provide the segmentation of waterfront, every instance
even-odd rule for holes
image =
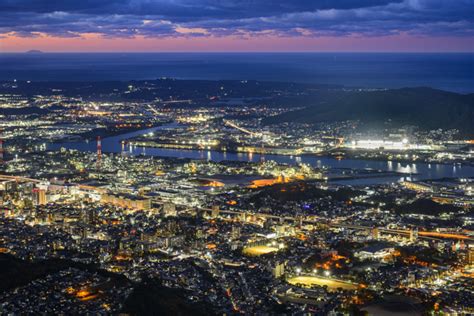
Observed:
[[[474,177],[474,167],[451,164],[410,163],[356,159],[346,159],[338,160],[330,157],[307,155],[297,156],[275,155],[264,155],[249,153],[223,152],[211,150],[194,150],[159,148],[138,147],[125,145],[123,149],[128,155],[147,155],[161,157],[208,160],[217,162],[224,161],[258,162],[264,159],[292,165],[299,163],[305,163],[318,168],[352,169],[363,170],[379,170],[388,173],[381,176],[365,178],[357,178],[337,181],[338,183],[352,185],[366,185],[396,182],[402,180],[423,180],[449,178],[465,178]],[[160,130],[177,128],[178,124],[172,123],[160,126],[104,138],[102,142],[102,150],[106,153],[122,153],[121,141],[140,135]],[[96,151],[96,141],[84,141],[82,142],[68,142],[49,144],[48,149],[56,150],[62,147],[70,149],[76,149],[82,151]],[[404,176],[396,175],[396,173],[404,174]]]

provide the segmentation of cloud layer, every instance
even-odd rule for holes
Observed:
[[[367,37],[403,34],[427,36],[474,37],[474,0],[337,0],[151,0],[2,0],[0,4],[0,34],[19,37],[34,37],[42,35],[57,37],[80,37],[90,33],[97,34],[106,38],[131,38],[139,36],[152,38],[202,36],[234,36],[249,37],[270,35],[283,37],[288,36],[318,37],[323,36],[360,36]]]

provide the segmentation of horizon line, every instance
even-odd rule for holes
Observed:
[[[349,54],[354,53],[374,53],[409,54],[436,54],[440,53],[447,54],[457,54],[461,53],[470,54],[474,54],[474,50],[472,51],[371,51],[373,50],[366,51],[360,50],[362,51],[45,51],[37,49],[30,49],[32,50],[20,51],[0,51],[0,54],[47,54],[51,53],[60,54],[76,54],[85,53],[87,54],[94,53],[142,53],[213,53],[225,54],[226,53],[232,53],[236,54],[241,53],[245,54],[252,53],[263,53],[286,54],[292,54],[290,53],[300,54],[309,53],[307,54],[318,53],[345,53]]]

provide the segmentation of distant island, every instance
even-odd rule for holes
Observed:
[[[27,54],[40,54],[44,52],[40,50],[30,50],[25,52]]]

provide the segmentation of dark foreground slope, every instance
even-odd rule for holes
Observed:
[[[336,91],[315,95],[312,101],[306,96],[306,108],[267,118],[264,122],[270,124],[285,122],[292,122],[313,123],[326,121],[357,120],[368,123],[381,122],[389,120],[396,124],[407,125],[415,125],[429,129],[446,128],[444,129],[457,128],[464,134],[474,135],[474,94],[465,95],[428,88],[406,88],[393,90],[373,91]]]
[[[48,275],[53,274],[66,269],[73,268],[80,270],[98,274],[108,278],[112,278],[118,282],[125,284],[129,282],[126,277],[103,270],[92,264],[86,264],[75,262],[71,260],[59,259],[54,258],[40,261],[33,262],[17,258],[9,254],[0,253],[0,294],[19,287],[24,286],[33,281],[41,279]]]
[[[190,294],[185,291],[186,290],[169,288],[161,286],[158,282],[150,279],[136,286],[131,294],[124,303],[123,312],[130,315],[174,315],[178,316],[183,315],[194,315],[198,316],[203,315],[215,315],[211,305],[207,307],[201,303],[190,303],[188,299]]]
[[[0,253],[0,295],[26,285],[27,287],[30,282],[43,280],[48,276],[69,268],[73,268],[102,276],[114,284],[118,288],[127,287],[133,287],[133,290],[128,298],[123,302],[117,302],[123,305],[123,311],[130,315],[215,315],[213,309],[200,303],[191,303],[188,299],[190,294],[184,290],[165,287],[160,284],[156,281],[151,279],[135,285],[124,276],[103,270],[92,264],[86,264],[75,262],[71,260],[57,259],[53,258],[34,262],[17,258],[9,254]],[[76,304],[82,304],[79,300]],[[60,286],[56,283],[50,283],[56,285]]]

